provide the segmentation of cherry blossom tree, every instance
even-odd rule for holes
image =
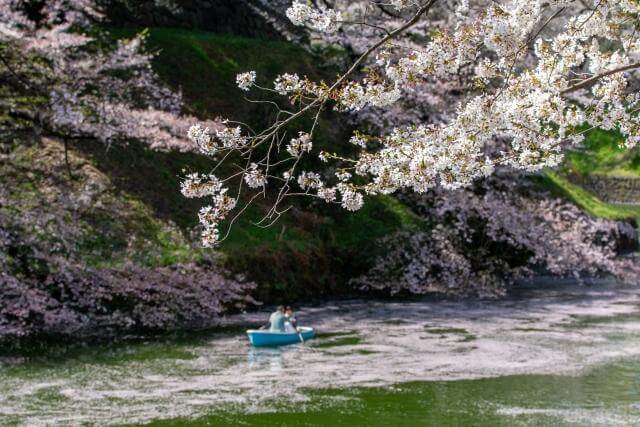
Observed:
[[[103,19],[100,8],[92,0],[49,0],[37,2],[21,0],[0,0],[0,70],[13,90],[34,99],[33,108],[26,114],[38,125],[48,131],[70,137],[92,137],[106,143],[121,139],[137,139],[147,142],[155,149],[191,150],[195,147],[186,137],[186,131],[197,119],[181,115],[181,96],[163,85],[151,67],[153,56],[144,49],[146,33],[141,33],[130,39],[124,39],[114,42],[95,25]],[[209,127],[221,127],[213,122],[207,122]]]
[[[404,293],[423,294],[433,292],[455,295],[497,296],[503,294],[515,282],[536,274],[571,277],[579,279],[601,276],[613,276],[625,283],[636,283],[640,270],[633,260],[619,255],[627,249],[620,243],[636,241],[637,237],[636,229],[629,223],[591,218],[573,205],[542,192],[528,180],[515,180],[512,174],[498,173],[490,178],[476,183],[470,188],[454,190],[435,189],[430,191],[430,197],[409,193],[403,196],[404,201],[435,224],[430,230],[403,231],[384,238],[380,243],[382,248],[366,274],[353,280],[353,284],[364,290],[386,291],[391,294]]]
[[[28,166],[12,161],[13,152],[2,154],[2,173],[30,180],[34,175],[46,177],[47,185],[40,181],[35,206],[11,206],[10,181],[2,183],[8,190],[0,193],[0,231],[0,341],[4,346],[17,344],[20,339],[47,336],[78,337],[199,327],[215,325],[226,311],[239,309],[254,302],[249,296],[256,284],[228,272],[209,259],[200,262],[160,267],[128,265],[123,268],[91,268],[80,255],[82,236],[89,229],[78,220],[81,205],[86,204],[87,210],[116,209],[122,206],[112,200],[102,203],[86,196],[98,188],[100,193],[114,192],[95,171],[79,170],[77,180],[59,180],[55,168],[41,167],[58,156],[33,158]],[[151,67],[153,56],[144,48],[145,32],[116,42],[100,29],[101,11],[93,0],[0,0],[0,105],[4,114],[0,131],[10,146],[13,140],[10,126],[60,137],[65,143],[75,137],[92,139],[104,143],[135,139],[148,143],[151,149],[184,151],[198,148],[187,138],[187,132],[196,119],[181,114],[181,96],[164,86]],[[39,138],[36,146],[46,152],[48,138]],[[204,124],[211,129],[225,129],[221,123],[208,121]],[[135,242],[135,234],[127,243]]]
[[[366,195],[385,194],[407,189],[422,193],[434,188],[453,190],[468,187],[476,180],[490,176],[496,168],[506,167],[531,172],[560,164],[565,148],[580,144],[589,128],[614,129],[624,135],[627,148],[635,146],[640,136],[637,92],[632,90],[636,81],[640,43],[637,30],[640,5],[632,0],[448,0],[328,1],[306,2],[295,0],[284,11],[291,23],[309,30],[312,42],[347,46],[355,55],[354,61],[333,82],[316,81],[290,73],[281,74],[271,83],[261,81],[260,70],[249,70],[237,76],[238,87],[250,96],[255,92],[268,92],[287,100],[289,107],[273,104],[277,119],[265,128],[256,130],[245,124],[221,130],[199,125],[192,127],[188,136],[205,153],[217,156],[221,163],[233,158],[236,167],[227,176],[191,174],[183,184],[184,195],[212,198],[212,205],[201,212],[204,245],[213,246],[220,239],[219,222],[228,217],[230,223],[269,188],[275,189],[275,201],[262,220],[265,225],[281,216],[286,198],[305,195],[340,204],[347,210],[359,210]],[[373,132],[357,131],[349,142],[360,150],[354,158],[320,151],[314,144],[319,116],[328,108],[375,119],[379,127]],[[320,171],[301,170],[302,158],[316,156],[334,166],[335,176],[326,176]],[[290,127],[311,116],[313,125],[299,133],[290,134]],[[413,114],[402,106],[424,102],[430,114]],[[441,98],[434,87],[445,87],[457,96]]]

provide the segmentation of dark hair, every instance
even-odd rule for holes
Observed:
[[[293,311],[291,306],[286,305],[288,306],[285,307],[285,311]]]

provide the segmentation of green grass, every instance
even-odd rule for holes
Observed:
[[[291,216],[285,216],[271,226],[258,225],[264,214],[264,210],[252,206],[229,228],[229,222],[223,223],[223,232],[230,231],[221,245],[221,249],[227,253],[237,255],[254,250],[258,245],[263,249],[277,249],[285,244],[291,249],[299,251],[306,251],[318,248],[321,244],[320,240],[309,230],[305,229],[300,223],[296,223]]]
[[[257,39],[227,34],[217,34],[208,32],[166,28],[149,28],[148,33],[147,46],[150,50],[159,52],[153,66],[161,77],[173,87],[181,90],[189,108],[203,117],[225,116],[239,120],[251,119],[257,107],[243,100],[246,94],[235,85],[235,76],[239,73],[254,69],[257,73],[257,83],[262,86],[271,86],[274,78],[279,74],[286,72],[292,72],[318,79],[325,75],[332,77],[327,66],[301,47],[284,41]],[[117,37],[132,37],[138,30],[110,29],[111,34]]]
[[[354,213],[347,212],[338,207],[327,208],[323,204],[305,209],[299,207],[285,215],[274,225],[264,228],[254,225],[262,213],[261,209],[251,208],[233,227],[228,237],[220,246],[233,270],[246,272],[259,283],[270,285],[260,287],[258,295],[262,300],[296,299],[343,293],[349,290],[343,285],[347,279],[364,270],[375,254],[375,242],[379,238],[402,229],[423,227],[423,223],[410,212],[408,208],[389,196],[381,196],[369,199],[362,210]]]
[[[640,220],[640,207],[613,204],[602,201],[594,194],[569,179],[571,175],[585,176],[592,175],[611,177],[640,177],[640,150],[621,147],[623,140],[622,136],[616,132],[599,130],[595,129],[587,134],[583,146],[578,150],[569,151],[566,155],[563,165],[556,171],[546,171],[539,181],[543,187],[555,194],[566,198],[594,217],[616,220],[627,220],[631,219]]]
[[[377,239],[402,229],[419,229],[425,227],[425,221],[407,207],[392,196],[382,195],[368,198],[361,210],[351,213],[341,210],[330,223],[330,235],[335,244],[345,250],[365,248]]]
[[[618,132],[600,130],[596,129],[588,133],[584,142],[584,149],[577,151],[571,151],[567,153],[563,169],[568,172],[584,174],[598,174],[596,175],[635,177],[640,176],[640,150],[620,147],[624,140],[622,136]]]
[[[567,198],[586,212],[594,217],[617,220],[634,219],[640,219],[640,207],[619,205],[610,204],[602,201],[594,195],[578,185],[572,183],[560,172],[547,171],[542,178],[543,185],[554,193],[558,194]]]

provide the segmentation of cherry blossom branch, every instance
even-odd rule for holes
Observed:
[[[418,22],[422,15],[428,11],[437,0],[429,0],[429,2],[420,8],[409,21],[400,27],[392,31],[366,50],[352,65],[346,72],[341,75],[337,80],[326,92],[331,93],[343,83],[350,75],[354,73],[363,62],[374,52],[387,42],[392,39],[398,36]],[[319,97],[302,109],[279,124],[270,132],[264,137],[267,138],[277,131],[298,118],[315,106],[320,105],[320,108],[325,105],[328,98],[324,97]]]
[[[369,6],[349,8],[337,1],[332,9],[313,7],[309,2],[295,0],[285,13],[294,25],[315,29],[328,44],[349,36],[361,43],[352,50],[363,52],[331,85],[286,73],[275,78],[272,90],[255,84],[255,70],[235,76],[241,90],[262,89],[287,97],[294,107],[287,112],[272,104],[278,112],[273,123],[261,132],[244,138],[239,129],[216,132],[218,141],[213,143],[207,129],[197,128],[193,136],[207,149],[236,150],[246,162],[240,173],[248,186],[265,194],[267,183],[276,183],[275,201],[259,224],[270,223],[282,214],[279,204],[287,198],[298,195],[317,197],[328,203],[340,203],[347,211],[360,209],[365,194],[388,194],[406,188],[421,192],[434,188],[455,189],[471,185],[476,179],[490,176],[497,166],[505,164],[530,172],[559,165],[566,144],[578,145],[585,136],[574,130],[586,126],[619,129],[625,136],[628,147],[640,142],[640,124],[634,112],[640,105],[640,95],[625,93],[628,76],[622,76],[578,104],[561,96],[585,87],[610,74],[640,67],[630,59],[640,43],[630,16],[638,13],[636,5],[599,0],[594,8],[586,11],[566,1],[545,17],[549,3],[525,0],[460,2],[453,13],[444,7],[436,17],[435,31],[418,26],[411,36],[405,34],[437,1],[432,0],[420,5],[408,0],[393,0],[388,5],[409,18],[399,24],[385,25],[385,14],[368,14]],[[305,157],[311,155],[319,116],[332,101],[337,111],[350,111],[364,126],[388,121],[394,128],[378,128],[379,136],[363,134],[356,130],[348,141],[360,149],[351,159],[321,150],[317,157],[323,162],[332,162],[332,174],[297,170]],[[187,186],[187,194],[214,196],[214,206],[200,214],[208,244],[216,243],[216,227],[238,200],[230,200],[217,177],[192,176]],[[288,125],[312,111],[312,125],[289,140],[282,151]],[[438,82],[457,88],[440,110],[431,111],[431,100],[446,91]],[[607,72],[574,80],[575,71],[588,65]],[[372,44],[369,37],[384,28],[386,32]],[[255,160],[246,160],[259,146],[261,155]],[[367,64],[367,72],[360,78],[352,77]],[[380,50],[374,61],[369,58]]]
[[[562,96],[578,90],[587,88],[593,85],[598,81],[603,78],[614,74],[640,68],[640,62],[636,62],[628,65],[612,69],[598,74],[581,82],[571,86],[559,92]]]
[[[424,6],[420,7],[410,20],[400,27],[392,31],[365,51],[341,77],[331,87],[330,91],[340,86],[344,81],[347,78],[374,52],[388,41],[398,36],[417,23],[424,14],[428,12],[433,5],[438,0],[429,0]]]
[[[353,74],[366,59],[374,52],[390,40],[398,36],[417,23],[422,16],[435,4],[437,0],[429,0],[424,6],[420,7],[416,13],[411,18],[401,26],[391,32],[387,32],[387,35],[371,46],[356,60],[346,72],[341,75],[327,91],[329,95],[338,88],[349,76]],[[312,135],[318,120],[320,112],[323,110],[329,98],[325,96],[316,98],[309,104],[285,120],[279,123],[268,133],[262,137],[263,140],[272,136],[285,126],[316,106],[318,109],[310,135]],[[286,192],[285,189],[289,186],[287,181],[279,190],[277,198],[263,220],[270,217],[277,209]],[[292,165],[292,170],[295,170],[299,159]]]

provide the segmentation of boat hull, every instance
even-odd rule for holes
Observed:
[[[288,345],[302,342],[300,336],[305,341],[312,339],[315,335],[314,329],[309,327],[300,327],[300,333],[290,333],[272,332],[265,330],[247,330],[247,335],[252,346],[259,347],[268,347]]]

